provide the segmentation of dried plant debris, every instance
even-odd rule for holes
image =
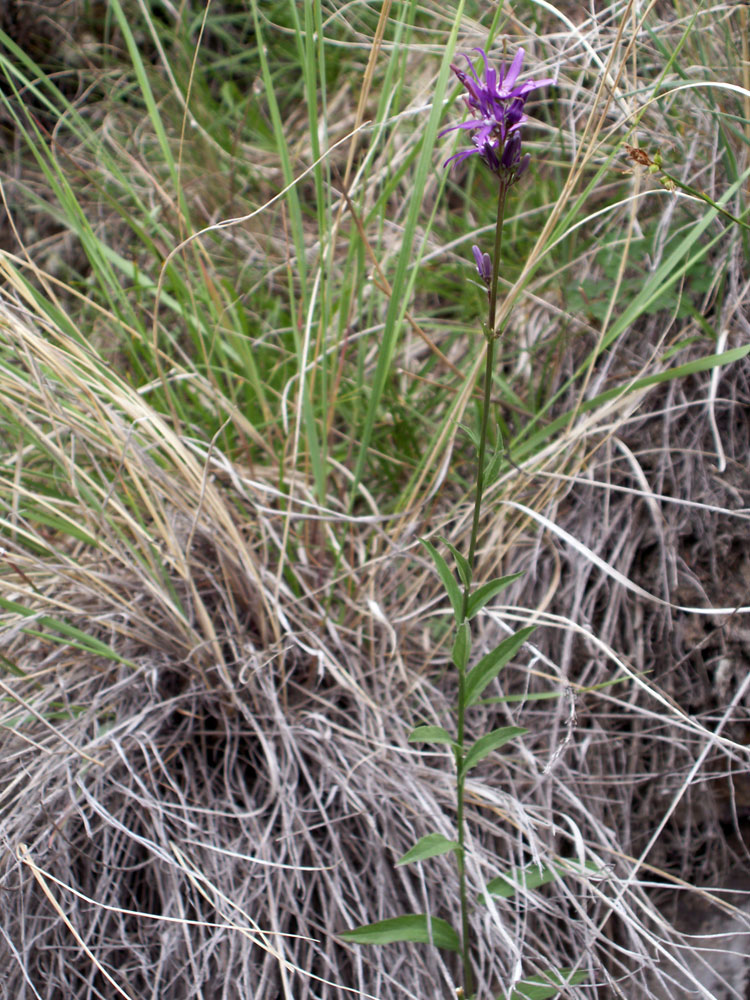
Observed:
[[[388,961],[340,943],[336,931],[408,908],[420,912],[451,888],[451,868],[395,869],[392,863],[428,828],[452,832],[450,783],[443,762],[415,753],[406,738],[414,722],[441,723],[448,709],[451,679],[440,659],[427,660],[418,623],[440,630],[429,568],[416,551],[413,531],[383,542],[400,548],[401,581],[381,558],[349,567],[368,602],[352,600],[337,623],[323,616],[318,596],[334,566],[318,566],[303,597],[273,583],[283,516],[236,468],[231,516],[182,452],[156,430],[134,442],[128,476],[146,482],[164,514],[149,524],[152,551],[161,551],[170,589],[159,594],[147,566],[137,575],[114,525],[128,513],[113,493],[93,551],[90,541],[66,552],[42,532],[7,549],[3,596],[12,612],[3,633],[2,811],[4,916],[1,941],[9,995],[227,997],[255,995],[336,996],[347,990],[379,997],[417,996],[454,975],[436,950],[389,945]],[[497,875],[563,865],[564,873],[533,890],[522,888],[474,911],[484,940],[498,943],[478,957],[482,982],[509,983],[519,962],[527,975],[583,955],[588,982],[629,998],[655,990],[654,958],[666,983],[690,976],[693,939],[679,929],[695,883],[712,921],[727,909],[710,891],[746,860],[746,636],[740,615],[687,613],[632,593],[554,534],[520,522],[508,560],[535,567],[518,584],[513,605],[477,618],[476,650],[538,607],[541,625],[493,693],[502,700],[476,711],[530,729],[518,747],[486,763],[467,787],[476,855],[470,880],[477,892]],[[654,391],[641,411],[596,449],[585,476],[567,484],[545,508],[545,516],[636,586],[673,605],[730,608],[744,600],[742,550],[750,493],[742,462],[750,429],[742,421],[746,371],[740,364],[721,384],[727,473],[716,474],[706,412],[683,396]],[[58,397],[66,403],[65,419],[102,469],[121,452],[129,430],[116,414],[142,404],[136,392],[114,382],[105,438],[83,417],[91,397],[64,389],[85,374],[79,358],[57,354]],[[31,324],[10,313],[21,357],[44,349]],[[712,537],[733,574],[718,574]],[[726,935],[743,934],[736,909]],[[483,537],[484,558],[496,550],[491,533]],[[165,461],[183,486],[169,486]],[[73,645],[57,641],[63,622]],[[36,384],[41,406],[49,381]],[[408,579],[411,598],[397,598]]]
[[[394,1000],[452,994],[457,969],[435,949],[394,944],[379,952],[343,943],[338,931],[408,910],[445,916],[457,886],[448,860],[397,868],[393,863],[424,833],[454,831],[451,782],[443,748],[417,753],[406,737],[415,724],[444,725],[455,695],[445,624],[449,615],[417,536],[464,542],[470,529],[460,452],[436,454],[406,510],[395,516],[386,478],[362,485],[351,513],[352,470],[332,464],[324,497],[288,455],[295,395],[275,397],[285,440],[278,453],[204,370],[185,371],[186,342],[175,337],[160,375],[183,379],[195,408],[253,445],[230,458],[214,440],[151,402],[160,384],[121,377],[107,351],[115,322],[146,352],[153,286],[140,285],[147,335],[87,296],[88,266],[56,213],[27,210],[45,198],[39,167],[11,162],[5,183],[18,228],[4,230],[0,314],[0,499],[3,533],[0,567],[0,994],[21,1000],[157,999],[162,1000],[338,1000],[349,995]],[[489,491],[478,549],[482,574],[522,571],[522,577],[474,622],[475,655],[530,621],[539,627],[475,710],[476,727],[523,725],[529,733],[481,764],[467,784],[472,892],[489,898],[473,911],[483,995],[496,997],[544,969],[578,967],[585,979],[561,993],[576,998],[744,997],[747,989],[748,889],[740,874],[750,868],[750,654],[748,532],[750,513],[750,365],[747,360],[650,385],[589,410],[578,405],[628,378],[661,372],[654,344],[680,350],[679,363],[706,356],[706,322],[727,349],[748,343],[747,266],[740,240],[703,259],[686,284],[644,314],[596,361],[584,390],[572,379],[598,341],[616,280],[623,300],[635,295],[663,250],[679,202],[662,189],[644,270],[619,274],[622,245],[580,257],[576,283],[531,288],[516,312],[519,347],[502,358],[500,373],[557,394],[545,418],[569,416],[552,442],[507,464]],[[269,260],[280,272],[269,286],[269,310],[288,284],[287,218],[280,209],[210,251],[253,263],[252,291],[262,292]],[[186,161],[200,222],[242,214],[227,172],[207,173]],[[586,18],[579,3],[569,13],[588,41],[551,35],[565,60],[607,55],[618,21]],[[104,243],[128,254],[125,228],[108,228],[124,202],[119,187],[102,194],[95,162],[89,213]],[[413,148],[395,131],[375,163],[373,184],[400,177]],[[342,384],[370,322],[382,327],[367,284],[362,317],[353,317],[341,356]],[[121,100],[115,118],[84,110],[129,157],[134,107]],[[673,159],[693,177],[704,149],[688,144],[716,124],[714,108],[701,112]],[[269,146],[257,145],[260,203],[287,183]],[[189,306],[199,312],[218,301],[217,342],[227,321],[219,291],[243,270],[236,263]],[[157,169],[131,182],[154,219],[167,215]],[[592,109],[580,100],[561,139],[561,158],[572,158]],[[423,429],[394,405],[376,448]],[[434,388],[448,366],[424,379],[422,418],[453,405]],[[404,231],[400,219],[382,222],[382,262],[390,267]],[[572,84],[561,75],[558,92],[594,92],[601,70],[592,62]],[[428,348],[415,335],[398,361],[401,378]],[[342,88],[339,127],[354,128],[357,102]],[[381,347],[375,335],[358,360],[370,379]],[[468,348],[464,338],[445,347],[451,366],[465,365]],[[306,115],[294,101],[304,132],[299,162],[313,163]],[[61,165],[90,151],[69,137]],[[332,411],[331,437],[346,442],[347,423]],[[434,286],[426,283],[416,304],[436,310]],[[18,133],[2,124],[5,149],[18,151]],[[165,227],[156,252],[162,256],[178,240]],[[356,153],[365,167],[371,133],[363,132]],[[520,428],[525,414],[520,404],[502,418]],[[720,168],[701,182],[718,197]],[[715,292],[714,267],[727,279],[723,297]],[[17,1],[5,13],[50,7]],[[424,113],[424,91],[404,119]],[[104,27],[109,5],[90,4]],[[598,240],[605,217],[588,219]],[[344,174],[348,146],[335,150]],[[60,274],[47,257],[64,256]]]

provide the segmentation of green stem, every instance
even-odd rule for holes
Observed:
[[[505,206],[508,189],[508,183],[501,180],[498,201],[495,241],[492,263],[493,270],[490,294],[488,327],[494,338],[494,330],[497,300],[497,290],[500,265]]]
[[[741,218],[734,215],[715,202],[711,198],[701,191],[682,182],[677,178],[663,170],[659,170],[660,175],[669,186],[678,188],[690,195],[701,200],[729,220],[747,229],[750,229],[750,225]]]
[[[481,424],[474,509],[468,560],[472,576],[474,571],[474,564],[484,486],[484,472],[494,359],[495,327],[498,279],[499,275],[503,225],[506,199],[508,187],[507,183],[501,182],[499,191],[495,242],[492,260],[492,278],[489,297],[488,321],[486,335],[487,344]],[[470,585],[464,588],[462,620],[465,620],[470,592]]]
[[[497,219],[494,250],[492,258],[492,277],[489,295],[488,324],[485,332],[486,351],[483,400],[473,516],[468,559],[469,567],[469,580],[464,587],[461,620],[458,624],[459,629],[466,622],[473,575],[484,486],[485,461],[494,360],[496,306],[504,217],[508,183],[501,179],[498,200]],[[471,1000],[474,990],[471,956],[468,897],[465,868],[465,836],[464,797],[465,775],[463,767],[464,756],[466,701],[465,691],[466,667],[459,668],[459,683],[457,717],[456,776],[458,848],[456,854],[460,893],[464,1000]]]

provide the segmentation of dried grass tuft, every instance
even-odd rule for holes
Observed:
[[[452,834],[452,782],[444,754],[417,752],[405,739],[413,722],[447,722],[453,695],[447,653],[430,655],[446,616],[409,528],[398,543],[379,532],[375,516],[347,524],[357,565],[341,565],[355,585],[336,619],[324,611],[333,565],[310,568],[308,593],[295,596],[277,577],[284,523],[270,486],[178,436],[112,373],[105,384],[95,358],[15,305],[4,307],[3,328],[15,349],[0,371],[3,397],[16,399],[19,444],[7,484],[33,482],[37,454],[21,444],[23,424],[30,421],[61,468],[74,454],[87,454],[88,480],[71,475],[69,495],[54,502],[86,534],[86,542],[44,525],[45,497],[6,492],[3,658],[2,807],[5,977],[9,996],[334,997],[350,991],[376,997],[421,996],[455,974],[433,949],[344,947],[335,936],[344,927],[410,910],[452,913],[453,873],[447,859],[404,870],[393,863],[419,836],[434,829]],[[579,873],[476,911],[480,977],[497,991],[522,974],[579,962],[599,989],[631,997],[655,987],[654,959],[682,983],[686,975],[673,922],[691,882],[712,885],[725,876],[744,831],[742,778],[727,779],[746,767],[747,681],[739,665],[744,633],[739,616],[691,616],[633,596],[552,533],[537,537],[520,517],[503,527],[521,569],[533,564],[513,605],[480,618],[473,641],[478,652],[519,620],[541,620],[532,647],[502,678],[514,701],[485,709],[475,725],[522,723],[530,734],[471,781],[472,881],[477,892],[500,871],[567,860]],[[707,409],[673,391],[653,395],[654,412],[628,420],[592,454],[587,477],[559,481],[544,514],[633,583],[663,598],[674,594],[675,577],[685,601],[740,602],[745,481],[740,461],[749,429],[737,421],[746,372],[738,365],[722,380],[716,411],[732,478],[723,486],[710,471]],[[710,579],[707,537],[721,540],[724,563],[736,553],[735,589],[696,595],[694,581]],[[346,523],[332,497],[329,511],[300,504],[300,517],[317,516],[330,532]],[[126,499],[133,490],[148,498],[149,523],[136,521]],[[652,497],[689,492],[694,505],[658,504]],[[483,540],[486,563],[496,543],[491,534]],[[374,530],[379,541],[375,559],[366,554]],[[708,621],[700,644],[692,630]],[[525,490],[541,478],[518,477]],[[652,498],[632,494],[645,483]]]
[[[277,468],[244,468],[161,415],[92,348],[44,314],[6,254],[0,377],[4,414],[0,496],[3,516],[0,755],[0,973],[6,996],[22,998],[242,998],[424,997],[452,991],[456,969],[431,948],[356,949],[337,941],[338,930],[415,909],[448,917],[456,910],[454,873],[447,858],[403,869],[393,864],[419,836],[434,830],[453,835],[453,786],[447,757],[408,745],[407,733],[416,722],[448,724],[454,693],[446,642],[444,599],[415,540],[418,533],[442,531],[461,544],[470,509],[446,475],[451,422],[400,520],[387,518],[363,485],[355,518],[345,508],[352,475],[342,468],[323,504],[290,461],[291,498],[279,496]],[[698,949],[742,950],[749,929],[741,870],[748,867],[750,709],[746,616],[725,610],[750,606],[746,535],[750,512],[747,360],[721,372],[697,374],[575,413],[559,435],[494,486],[481,544],[482,573],[525,571],[514,591],[475,623],[474,651],[485,651],[518,622],[541,626],[493,693],[510,699],[476,711],[475,731],[512,721],[530,732],[488,761],[468,785],[472,889],[521,866],[565,865],[573,871],[541,889],[496,898],[474,912],[479,979],[490,996],[550,966],[580,966],[588,978],[565,995],[579,997],[738,996],[741,974]],[[575,372],[601,332],[532,286],[515,308],[521,347],[504,360],[517,373],[549,372],[552,393]],[[628,371],[635,378],[662,372],[671,322],[662,312],[641,318],[547,416],[567,413]],[[728,294],[715,323],[730,347],[748,340],[746,267],[738,242],[716,266],[726,274]],[[613,47],[617,23],[594,19],[569,35],[571,58],[600,77],[599,55]],[[194,397],[258,443],[258,434],[210,382],[189,371]],[[590,110],[571,79],[568,143],[577,149]],[[669,155],[691,178],[701,149],[687,141]],[[626,204],[592,225],[638,227]],[[576,273],[613,288],[591,254]],[[417,336],[404,347],[403,368],[425,358]],[[394,252],[402,230],[388,220],[384,257]],[[704,111],[692,134],[713,135],[713,117]],[[674,205],[666,202],[657,237],[673,224]],[[724,990],[705,975],[706,961],[728,980]],[[427,493],[432,504],[429,526],[416,506]],[[386,148],[374,184],[393,170]],[[724,182],[716,173],[705,186],[716,197]],[[719,301],[712,286],[703,313]],[[625,102],[626,78],[612,99]],[[575,337],[559,349],[568,323]]]

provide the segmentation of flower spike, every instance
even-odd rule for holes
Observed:
[[[554,83],[552,78],[517,83],[524,59],[524,50],[519,47],[511,64],[500,68],[499,72],[490,67],[486,50],[476,48],[484,64],[484,83],[480,78],[473,63],[466,55],[469,73],[452,64],[451,68],[467,91],[464,101],[472,117],[465,122],[450,126],[440,133],[441,137],[455,130],[469,131],[472,148],[461,151],[445,160],[445,165],[462,162],[472,155],[479,155],[489,168],[509,185],[516,182],[527,169],[530,157],[521,155],[520,129],[527,119],[523,111],[525,101],[532,91]]]

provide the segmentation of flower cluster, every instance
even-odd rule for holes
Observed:
[[[485,67],[485,81],[481,81],[470,59],[466,57],[469,69],[469,74],[455,66],[451,67],[467,91],[464,100],[473,117],[461,124],[451,126],[441,132],[441,136],[458,129],[465,130],[471,133],[472,148],[453,155],[445,163],[461,162],[473,155],[479,155],[489,168],[509,185],[519,179],[529,164],[529,155],[522,156],[520,130],[527,117],[523,111],[526,99],[532,91],[555,82],[550,78],[516,84],[524,60],[524,50],[519,48],[507,71],[504,65],[499,72],[489,66],[487,55],[483,49],[477,48]]]

